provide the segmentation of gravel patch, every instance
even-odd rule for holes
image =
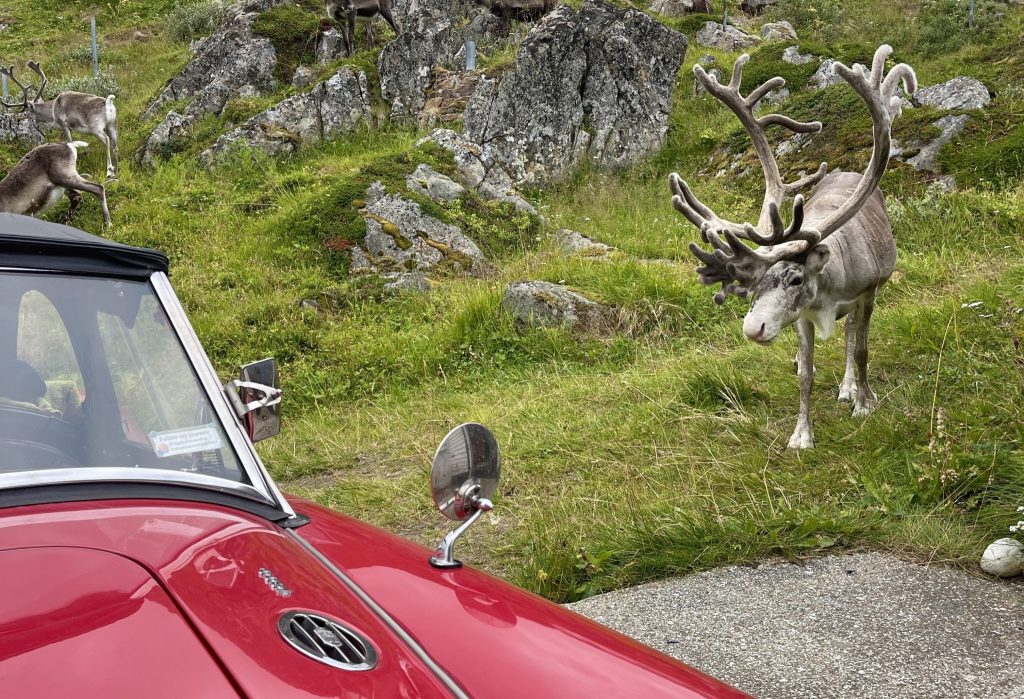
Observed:
[[[786,562],[769,562],[756,567],[728,567],[597,596],[568,606],[573,610],[632,637],[760,698],[973,698],[1024,698],[1024,586],[971,576],[961,571],[911,564],[883,554],[866,553],[814,559],[801,566]]]

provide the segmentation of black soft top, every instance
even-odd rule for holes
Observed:
[[[168,258],[161,252],[151,249],[132,247],[86,233],[70,226],[46,222],[30,217],[0,212],[0,267],[10,267],[146,279],[154,272],[168,272]]]

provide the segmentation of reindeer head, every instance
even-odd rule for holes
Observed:
[[[701,231],[701,240],[713,246],[710,252],[693,242],[688,247],[703,265],[696,268],[702,284],[722,283],[722,288],[715,296],[716,303],[723,304],[730,293],[754,300],[744,322],[744,334],[751,340],[768,344],[813,305],[819,290],[819,284],[830,257],[830,248],[820,243],[852,219],[875,191],[889,160],[892,120],[901,113],[901,101],[894,91],[901,80],[908,94],[916,91],[916,75],[907,64],[900,64],[884,75],[885,61],[893,50],[885,44],[876,51],[870,71],[858,63],[851,69],[837,61],[833,69],[859,93],[866,103],[873,121],[873,148],[870,162],[848,199],[813,226],[804,226],[804,197],[797,192],[822,180],[828,169],[824,162],[816,172],[792,183],[784,183],[764,129],[773,123],[796,133],[811,133],[821,130],[821,122],[800,123],[779,113],[756,117],[753,109],[766,94],[786,84],[782,77],[774,77],[745,96],[741,95],[742,69],[749,58],[746,54],[736,60],[730,82],[726,87],[696,64],[693,72],[711,94],[723,102],[735,113],[749,134],[765,174],[766,189],[758,225],[738,224],[722,218],[697,199],[688,185],[675,172],[669,177],[674,207]],[[794,194],[792,219],[787,227],[780,213],[781,203]],[[742,240],[751,241],[760,248],[749,248]]]
[[[0,102],[6,109],[16,109],[21,112],[28,111],[35,113],[34,107],[43,102],[43,92],[48,80],[37,62],[33,61],[28,61],[27,66],[41,77],[41,85],[35,89],[35,93],[34,97],[29,98],[29,87],[35,86],[27,86],[21,83],[14,75],[14,65],[7,67],[0,66],[0,72],[12,80],[22,90],[22,98],[20,102],[9,103],[1,99]]]

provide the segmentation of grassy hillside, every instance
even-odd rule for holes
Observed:
[[[793,333],[768,349],[744,342],[739,331],[744,305],[734,298],[722,309],[697,282],[686,244],[697,235],[668,202],[666,176],[676,169],[724,216],[756,218],[763,183],[759,172],[715,179],[711,174],[747,147],[732,114],[712,100],[693,99],[689,70],[680,73],[668,147],[625,174],[582,173],[560,187],[534,194],[548,226],[470,198],[431,212],[458,224],[486,250],[494,268],[482,278],[446,275],[429,295],[385,295],[378,283],[348,275],[346,248],[362,239],[359,202],[374,179],[397,183],[421,161],[450,168],[442,154],[415,149],[415,132],[386,125],[278,160],[246,154],[207,172],[193,158],[227,126],[260,110],[275,97],[235,101],[227,115],[206,121],[190,143],[151,171],[125,161],[121,178],[109,188],[115,240],[163,248],[172,258],[172,280],[214,362],[225,379],[243,362],[272,355],[279,359],[286,392],[284,433],[259,447],[267,463],[286,488],[431,545],[447,527],[430,503],[426,477],[434,447],[452,426],[471,419],[491,426],[504,450],[504,476],[496,510],[459,545],[463,558],[557,600],[572,599],[630,583],[777,553],[798,557],[837,547],[875,547],[922,559],[970,565],[992,538],[1002,536],[1024,494],[1024,117],[1024,9],[979,1],[978,29],[963,29],[956,0],[889,3],[872,0],[781,0],[773,14],[793,21],[807,50],[860,61],[887,40],[926,86],[963,73],[983,79],[996,98],[942,154],[941,163],[960,185],[954,193],[941,193],[927,177],[895,162],[883,182],[899,248],[898,273],[880,295],[872,327],[871,378],[881,404],[870,418],[854,420],[834,399],[843,368],[841,337],[818,344],[813,412],[818,449],[798,454],[784,449],[798,406]],[[170,39],[165,20],[181,2],[126,0],[102,6],[52,0],[8,0],[0,16],[14,27],[0,36],[4,62],[41,59],[54,81],[87,75],[88,15],[99,17],[103,65],[118,86],[123,155],[139,149],[152,125],[136,115],[188,58],[187,43]],[[498,306],[506,282],[528,278],[563,282],[620,309],[622,331],[598,338],[518,326]],[[791,173],[825,159],[835,168],[863,168],[870,139],[866,114],[847,87],[795,94],[781,109],[826,122],[825,132],[782,166]],[[573,228],[620,250],[609,262],[566,256],[547,237],[559,225]],[[783,73],[800,84],[807,76],[780,60],[783,44],[755,51],[747,78]],[[934,112],[908,109],[896,136],[927,135]],[[78,226],[99,232],[99,209],[87,199]],[[24,150],[0,144],[0,172],[12,166]],[[102,174],[102,148],[92,147],[81,169]],[[306,298],[318,299],[320,312],[298,306]],[[692,45],[686,67],[706,51]],[[372,67],[374,55],[363,52],[355,61]],[[710,51],[729,66],[735,55]]]

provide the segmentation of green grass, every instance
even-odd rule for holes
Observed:
[[[380,281],[349,274],[347,249],[362,240],[365,189],[378,179],[394,192],[421,161],[450,174],[454,164],[443,151],[415,146],[420,133],[373,127],[279,160],[239,152],[207,172],[192,157],[224,131],[290,92],[231,101],[224,114],[203,121],[182,148],[150,171],[129,161],[154,124],[136,116],[189,57],[186,44],[168,39],[163,20],[178,3],[125,1],[97,7],[104,64],[118,81],[124,171],[109,188],[115,239],[167,250],[176,288],[218,371],[227,379],[243,362],[276,355],[286,391],[284,432],[258,448],[286,488],[430,545],[448,528],[429,502],[426,472],[436,444],[453,425],[472,419],[492,426],[504,450],[504,475],[495,510],[460,543],[461,557],[556,600],[570,600],[624,585],[776,554],[799,557],[844,548],[879,548],[911,557],[971,566],[987,541],[1004,535],[1024,490],[1024,243],[1021,122],[1024,11],[1010,8],[982,42],[969,36],[954,48],[923,45],[921,24],[904,20],[905,7],[869,0],[788,2],[805,49],[862,61],[885,39],[928,85],[964,72],[984,79],[997,98],[944,152],[940,162],[962,185],[949,195],[930,188],[930,178],[895,163],[883,182],[899,248],[898,272],[881,293],[872,329],[870,374],[881,405],[870,418],[855,421],[834,398],[843,367],[841,338],[818,344],[813,412],[818,448],[810,453],[785,450],[798,404],[791,334],[768,349],[744,343],[739,328],[745,305],[735,298],[720,308],[697,282],[686,246],[697,234],[670,206],[665,177],[678,170],[708,204],[727,217],[755,217],[761,198],[761,173],[713,175],[740,154],[738,173],[755,162],[731,112],[710,99],[692,99],[691,54],[679,78],[666,148],[624,174],[579,173],[564,185],[533,193],[547,224],[468,196],[446,207],[409,195],[433,215],[459,226],[480,244],[493,264],[485,276],[442,273],[430,294],[385,294]],[[86,74],[87,7],[13,0],[2,11],[16,23],[4,37],[9,62],[39,57],[55,80]],[[825,131],[781,164],[788,177],[825,159],[835,168],[863,168],[869,142],[867,115],[849,90],[839,87],[815,93],[796,91],[779,111],[825,122]],[[617,332],[600,337],[524,327],[499,309],[504,285],[523,278],[561,282],[617,308]],[[297,22],[274,24],[294,63],[306,59],[318,5],[278,10]],[[564,225],[618,248],[609,260],[566,257],[547,234]],[[756,50],[747,71],[748,82],[781,72],[799,89],[810,69],[781,64],[781,45]],[[935,110],[908,110],[895,128],[900,139],[930,136]],[[513,42],[481,57],[486,69],[499,72],[516,54]],[[363,51],[320,72],[348,63],[364,68],[375,85],[376,53]],[[87,198],[77,226],[99,232],[99,208]],[[102,174],[103,150],[94,146],[82,158],[83,173]],[[2,144],[0,168],[9,168],[24,151]],[[129,39],[138,27],[155,34],[144,44]],[[727,69],[736,55],[711,51]],[[318,299],[320,312],[298,306],[306,298]]]

